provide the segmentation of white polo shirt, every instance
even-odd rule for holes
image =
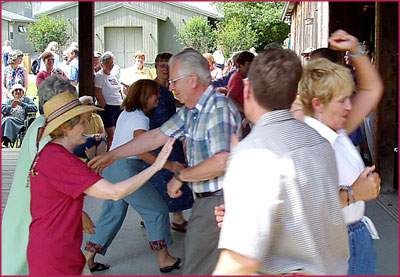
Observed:
[[[318,120],[308,116],[304,116],[304,122],[314,129],[323,137],[329,141],[335,152],[336,160],[339,176],[339,186],[351,186],[363,171],[365,167],[363,160],[344,129],[339,130],[336,132]],[[364,215],[365,205],[364,201],[358,201],[343,208],[343,214],[346,224],[352,224],[362,219]]]

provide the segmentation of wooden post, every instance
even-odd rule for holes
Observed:
[[[94,12],[95,2],[79,2],[78,7],[78,25],[79,32],[78,36],[79,38],[79,96],[87,95],[92,96],[94,95],[94,86],[93,88],[94,81],[93,66],[94,32]]]
[[[397,180],[398,170],[397,165],[395,168],[395,160],[397,157],[393,149],[397,146],[398,118],[398,64],[399,60],[398,53],[398,2],[376,2],[376,65],[384,84],[384,94],[380,103],[375,113],[376,117],[374,127],[376,136],[375,151],[377,171],[379,172],[382,180],[382,192],[393,192],[395,188],[394,180]]]

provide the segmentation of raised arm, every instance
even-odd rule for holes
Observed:
[[[344,51],[348,51],[352,54],[358,56],[351,57],[351,61],[356,71],[357,82],[356,95],[352,100],[352,110],[351,110],[344,126],[348,134],[350,134],[362,123],[364,118],[378,105],[383,93],[383,83],[378,73],[371,63],[367,55],[357,55],[361,49],[357,38],[342,30],[338,30],[333,33],[329,39],[330,47],[335,50]]]
[[[130,194],[138,189],[145,183],[158,171],[163,168],[164,165],[172,150],[175,139],[169,138],[160,152],[157,158],[153,164],[149,167],[136,175],[126,180],[113,184],[109,182],[103,178],[90,187],[83,191],[88,195],[98,198],[103,199],[111,199],[117,201]]]

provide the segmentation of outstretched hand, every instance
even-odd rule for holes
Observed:
[[[167,142],[166,142],[161,150],[158,155],[155,161],[152,165],[153,166],[154,166],[159,170],[163,168],[165,163],[167,160],[173,148],[173,145],[175,141],[175,138],[169,138]]]
[[[114,162],[114,158],[112,156],[111,152],[107,152],[105,153],[94,157],[88,162],[88,166],[98,174],[101,175],[105,167],[109,166],[110,165]]]

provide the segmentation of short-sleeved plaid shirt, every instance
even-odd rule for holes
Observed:
[[[241,116],[233,102],[223,95],[218,92],[210,85],[206,90],[196,105],[193,109],[189,109],[185,106],[181,108],[178,112],[159,128],[164,135],[176,138],[180,140],[186,139],[186,151],[188,159],[188,165],[192,167],[222,151],[230,151],[231,135],[238,132],[241,120]],[[223,188],[223,175],[206,181],[192,182],[192,190],[197,193],[216,191]]]

